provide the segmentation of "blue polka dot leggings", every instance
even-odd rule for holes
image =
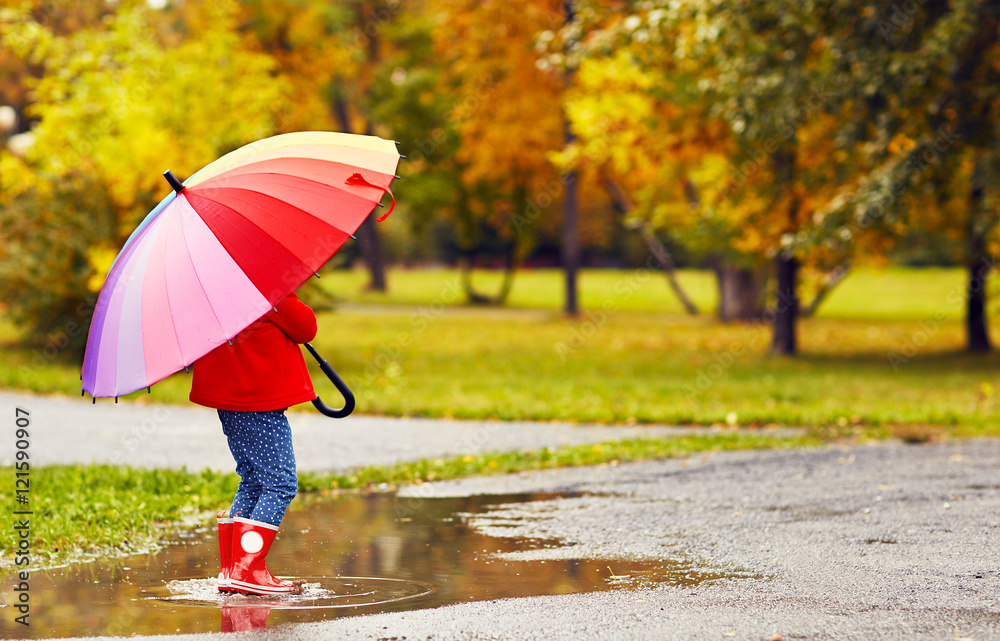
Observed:
[[[290,426],[283,410],[277,411],[247,412],[218,410],[224,433],[236,462],[236,472],[241,478],[230,512],[230,516],[239,516],[275,525],[279,525],[288,506],[297,493],[297,478]]]

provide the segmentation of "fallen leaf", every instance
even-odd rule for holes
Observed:
[[[954,632],[954,641],[976,641],[970,637],[960,637],[957,630],[957,626],[953,626]]]
[[[610,574],[609,578],[614,579],[623,579],[630,578],[630,575],[616,575],[612,569],[608,566],[607,566],[610,573]]]

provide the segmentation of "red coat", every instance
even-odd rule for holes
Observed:
[[[240,411],[267,411],[283,409],[316,398],[299,344],[313,340],[317,331],[316,318],[311,308],[298,300],[296,294],[292,293],[277,305],[277,311],[270,311],[234,337],[231,345],[227,342],[194,362],[190,400],[195,403],[218,409]]]

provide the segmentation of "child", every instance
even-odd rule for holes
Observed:
[[[297,492],[297,478],[290,426],[283,412],[290,406],[316,398],[299,344],[313,340],[317,330],[314,312],[292,293],[274,308],[234,337],[194,363],[190,401],[217,409],[234,458],[240,481],[228,518],[223,510],[217,516],[221,567],[218,590],[260,594],[277,594],[299,591],[301,582],[292,583],[274,578],[265,566],[265,560],[287,507]]]

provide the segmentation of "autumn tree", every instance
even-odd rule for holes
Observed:
[[[739,3],[704,0],[684,3],[646,2],[624,15],[604,17],[583,52],[589,59],[607,61],[621,56],[642,75],[646,95],[653,101],[646,111],[659,115],[624,129],[635,143],[615,146],[604,164],[649,185],[629,188],[643,222],[680,232],[688,243],[703,243],[706,252],[721,252],[722,264],[732,264],[752,282],[763,260],[772,261],[775,284],[769,315],[773,315],[772,351],[785,354],[796,352],[796,321],[801,311],[801,274],[804,267],[815,277],[812,309],[855,259],[884,255],[892,241],[895,222],[888,218],[868,226],[867,233],[854,236],[847,230],[826,224],[825,212],[844,199],[841,190],[856,185],[877,166],[866,145],[878,117],[878,106],[869,99],[877,73],[869,60],[857,57],[852,44],[870,35],[872,8],[858,2],[794,2],[783,0]],[[594,15],[615,4],[592,2]],[[606,127],[603,136],[621,134]],[[649,156],[657,146],[665,151]]]
[[[6,241],[0,251],[0,282],[7,293],[8,312],[40,341],[59,333],[61,343],[82,344],[89,319],[88,296],[98,290],[118,248],[139,221],[169,189],[160,175],[167,168],[184,177],[226,152],[273,132],[273,118],[283,99],[284,86],[272,77],[274,66],[270,57],[246,49],[228,5],[210,3],[185,17],[183,30],[167,14],[139,2],[121,4],[116,12],[98,23],[67,34],[28,10],[5,10],[1,31],[4,52],[38,71],[28,81],[34,99],[24,110],[36,123],[32,131],[34,142],[23,158],[0,155],[1,206]]]
[[[555,158],[562,169],[573,169],[603,187],[623,215],[626,227],[638,230],[650,250],[649,266],[661,266],[673,291],[689,312],[698,312],[675,278],[673,259],[657,235],[663,234],[703,255],[720,256],[734,234],[707,218],[704,203],[715,198],[716,186],[728,168],[725,123],[709,117],[705,106],[691,96],[692,77],[662,56],[662,47],[653,47],[638,29],[640,20],[599,3],[580,3],[582,20],[571,55],[575,69],[573,86],[566,93],[566,109],[575,137]],[[563,42],[546,41],[548,52],[542,63],[555,67],[566,66]],[[560,34],[559,40],[570,40],[575,36]]]
[[[454,159],[460,169],[459,194],[451,213],[467,251],[466,274],[470,274],[477,248],[493,233],[505,244],[505,281],[497,297],[484,297],[467,288],[471,299],[502,301],[509,289],[516,267],[532,246],[541,226],[547,223],[542,213],[565,195],[566,184],[547,155],[563,147],[562,78],[537,67],[536,34],[558,30],[565,22],[562,3],[554,0],[544,2],[491,0],[477,3],[427,2],[438,28],[433,31],[435,51],[443,62],[440,89],[454,97],[453,119],[458,143]]]
[[[1000,220],[1000,156],[998,128],[1000,101],[1000,6],[984,0],[962,0],[955,2],[925,2],[904,8],[889,4],[862,7],[849,16],[852,29],[843,30],[844,65],[851,64],[853,102],[859,121],[852,138],[867,152],[867,168],[817,215],[825,237],[856,243],[874,228],[894,230],[897,236],[910,229],[951,239],[956,247],[955,260],[967,268],[965,295],[966,350],[979,352],[991,350],[986,317],[986,285],[998,247],[997,224]]]
[[[373,88],[378,78],[388,73],[382,59],[393,45],[384,38],[384,31],[403,11],[402,3],[397,0],[356,0],[334,3],[317,0],[253,0],[239,4],[244,30],[255,38],[260,51],[276,59],[278,72],[291,89],[291,99],[280,123],[282,132],[321,129],[371,135],[384,134],[385,127],[375,119]],[[369,277],[368,288],[378,291],[387,290],[383,241],[373,219],[369,218],[359,228],[357,236]]]

